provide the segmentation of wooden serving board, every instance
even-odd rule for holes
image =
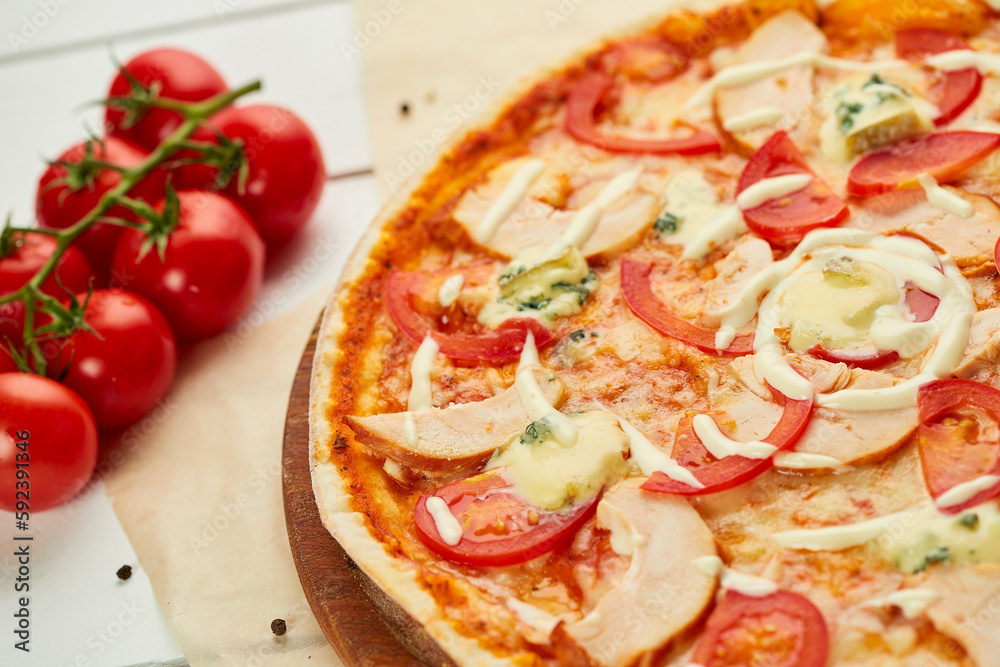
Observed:
[[[347,667],[377,667],[392,666],[415,667],[427,664],[414,657],[408,648],[417,637],[413,626],[420,627],[382,593],[357,567],[322,524],[313,494],[309,461],[309,394],[312,363],[319,326],[318,321],[299,363],[289,401],[283,440],[283,491],[286,525],[294,561],[303,590],[313,612],[326,637]]]

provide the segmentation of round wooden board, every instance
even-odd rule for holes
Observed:
[[[413,637],[411,624],[416,624],[408,617],[400,618],[401,611],[362,573],[322,524],[313,494],[309,458],[309,394],[312,363],[319,325],[318,321],[299,362],[289,401],[283,440],[283,490],[286,527],[297,572],[307,600],[326,637],[347,667],[421,666],[425,664],[415,658],[400,639]]]

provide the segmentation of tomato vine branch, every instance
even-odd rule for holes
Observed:
[[[197,103],[187,103],[154,99],[148,102],[152,105],[171,109],[181,113],[184,119],[181,125],[152,151],[142,163],[132,168],[124,168],[91,158],[89,166],[114,169],[121,174],[120,182],[102,196],[97,205],[72,226],[59,230],[44,230],[14,227],[8,223],[3,232],[3,239],[10,239],[15,232],[45,233],[57,241],[55,250],[33,277],[16,291],[0,296],[0,305],[17,301],[24,302],[23,354],[16,354],[20,366],[28,364],[25,358],[30,355],[33,364],[31,370],[40,374],[45,374],[46,362],[40,343],[45,341],[38,336],[58,332],[57,322],[70,322],[72,330],[87,327],[74,312],[78,305],[74,295],[71,308],[67,308],[57,299],[44,293],[40,287],[55,269],[65,252],[78,237],[96,224],[101,222],[141,228],[152,236],[161,235],[156,241],[161,247],[165,241],[164,234],[170,231],[160,215],[147,203],[128,198],[127,194],[143,179],[179,150],[192,147],[190,137],[209,117],[229,106],[236,100],[261,88],[261,81],[256,81]],[[104,215],[112,208],[119,205],[148,220],[148,224],[136,223]],[[50,315],[53,321],[36,330],[35,317],[41,311]],[[221,152],[204,149],[198,152],[202,160],[217,155]],[[63,337],[73,332],[62,330]],[[228,155],[233,151],[220,151]],[[241,146],[236,146],[241,156]]]

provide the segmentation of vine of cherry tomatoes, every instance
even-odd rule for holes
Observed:
[[[7,229],[0,238],[0,297],[18,292],[58,253],[58,263],[31,298],[0,303],[0,509],[46,509],[69,499],[87,483],[96,464],[98,430],[123,428],[145,416],[165,398],[175,374],[179,345],[221,334],[248,310],[261,287],[266,260],[281,251],[312,215],[322,194],[325,172],[320,146],[308,126],[290,110],[265,104],[227,106],[209,117],[179,145],[165,143],[186,121],[185,110],[228,92],[228,84],[213,66],[195,54],[173,49],[157,49],[138,55],[119,69],[109,88],[105,119],[106,136],[71,146],[42,173],[36,194],[37,231]],[[123,181],[124,174],[153,159],[157,164],[67,247],[59,241]],[[34,349],[26,351],[26,316]]]

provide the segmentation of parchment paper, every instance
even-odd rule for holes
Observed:
[[[620,31],[682,5],[693,9],[720,4],[715,0],[355,0],[357,30],[353,44],[341,45],[341,52],[348,58],[361,57],[373,140],[374,165],[380,194],[383,199],[396,190],[408,175],[420,169],[460,124],[483,113],[525,77],[536,77],[540,70],[561,63],[604,35]]]
[[[183,362],[170,394],[162,407],[124,433],[119,447],[107,453],[107,492],[188,662],[193,666],[342,665],[312,616],[296,575],[284,523],[280,461],[283,425],[289,393],[300,356],[327,295],[319,293],[289,312],[249,332],[230,334],[199,344]],[[283,637],[274,636],[269,627],[274,618],[285,619],[288,630]]]

